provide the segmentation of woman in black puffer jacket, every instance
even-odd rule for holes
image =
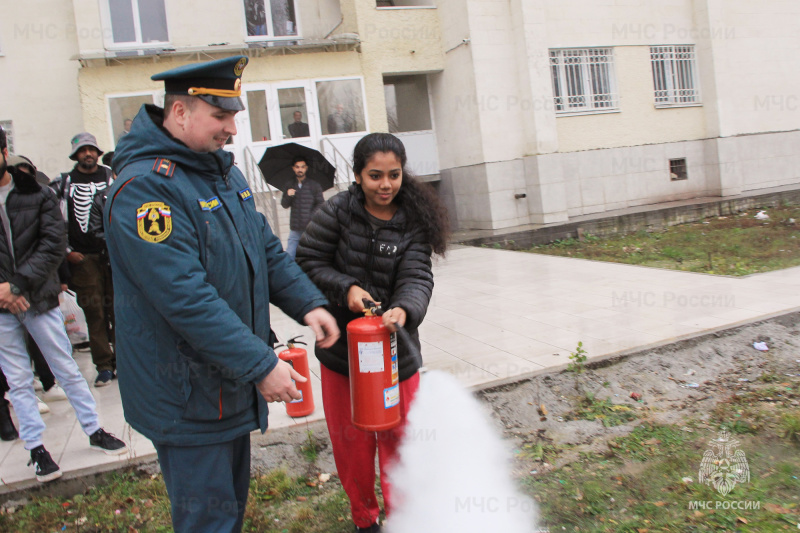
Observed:
[[[297,262],[331,302],[329,309],[336,318],[343,335],[332,348],[315,350],[321,364],[324,407],[338,473],[351,502],[351,512],[358,531],[379,531],[378,520],[379,509],[374,490],[374,459],[377,447],[386,515],[390,510],[390,489],[383,469],[394,461],[410,404],[419,385],[419,361],[411,356],[402,341],[398,347],[398,357],[402,422],[398,428],[375,433],[358,430],[351,421],[346,325],[363,314],[362,298],[379,302],[384,310],[383,323],[393,332],[396,324],[404,326],[419,350],[418,328],[426,313],[433,287],[431,257],[433,253],[444,255],[448,231],[447,216],[434,191],[426,185],[418,183],[405,169],[406,155],[402,142],[389,133],[374,133],[362,138],[354,149],[353,166],[356,182],[348,190],[332,198],[317,211],[301,238],[296,257]]]

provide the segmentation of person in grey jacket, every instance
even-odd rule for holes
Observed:
[[[315,181],[307,178],[308,165],[306,160],[301,155],[294,158],[292,167],[295,173],[296,180],[292,182],[282,196],[281,205],[285,208],[291,208],[290,217],[290,231],[286,251],[294,260],[298,243],[303,232],[314,214],[324,202],[322,187]]]
[[[25,344],[25,331],[32,336],[73,407],[83,430],[89,437],[90,446],[110,454],[121,454],[127,451],[125,443],[100,428],[95,402],[86,382],[72,356],[72,349],[64,325],[64,318],[59,308],[58,296],[61,291],[57,270],[64,257],[66,237],[58,201],[53,191],[37,182],[34,176],[7,165],[8,153],[5,131],[0,129],[0,239],[0,352],[0,367],[8,382],[10,398],[20,423],[19,434],[30,453],[30,464],[35,465],[37,481],[46,482],[61,477],[61,470],[44,447],[42,439],[45,427],[37,405],[29,356]]]

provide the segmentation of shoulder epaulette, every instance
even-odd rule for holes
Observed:
[[[154,163],[153,169],[152,170],[157,173],[169,178],[172,177],[175,171],[176,167],[175,163],[165,158],[157,158]]]

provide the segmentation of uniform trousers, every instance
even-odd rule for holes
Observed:
[[[352,518],[356,526],[364,528],[369,527],[377,521],[380,511],[375,492],[375,455],[377,450],[381,485],[386,516],[391,513],[391,490],[386,472],[398,458],[397,454],[404,432],[407,415],[414,397],[419,387],[419,374],[415,373],[411,378],[400,382],[400,406],[401,422],[399,426],[390,430],[377,432],[358,429],[352,423],[349,377],[339,374],[321,365],[322,393],[326,420],[338,474],[350,502]]]
[[[238,533],[242,529],[250,479],[250,433],[230,441],[214,445],[190,446],[155,445],[168,494],[171,502],[173,528],[176,533]]]

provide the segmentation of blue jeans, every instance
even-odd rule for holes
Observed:
[[[89,435],[100,429],[95,401],[84,378],[72,356],[72,348],[64,326],[64,320],[61,310],[57,307],[41,314],[29,311],[16,315],[0,312],[0,366],[8,381],[10,398],[18,419],[20,436],[25,443],[25,449],[30,450],[42,444],[41,438],[45,425],[39,413],[33,383],[33,374],[25,343],[25,330],[29,333],[36,343],[75,411],[84,432]]]
[[[176,446],[155,444],[156,450],[171,504],[173,528],[176,533],[239,533],[242,528],[250,480],[250,433],[231,441],[218,444],[201,446]]]
[[[297,247],[298,247],[299,241],[303,233],[303,231],[290,230],[287,242],[287,247],[286,251],[291,258],[295,259]]]

